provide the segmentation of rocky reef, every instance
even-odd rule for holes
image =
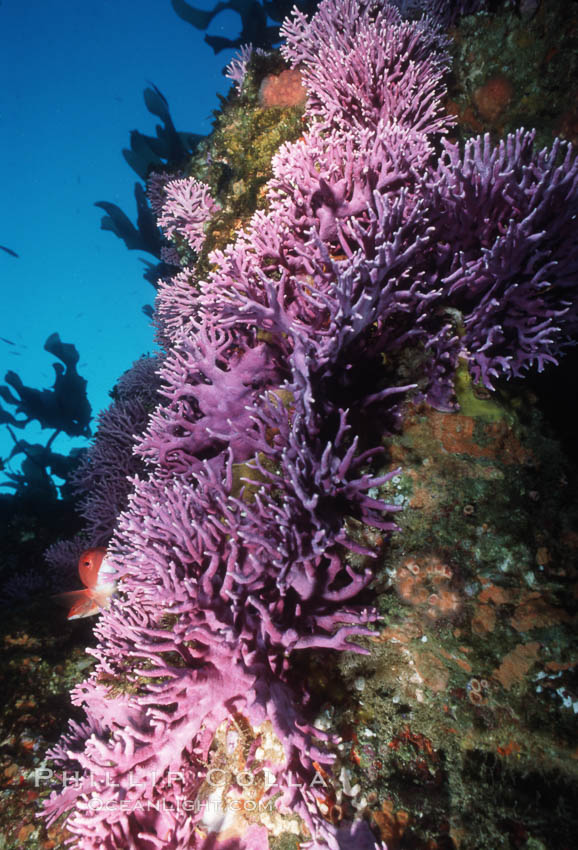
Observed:
[[[95,668],[72,692],[81,714],[50,754],[61,785],[63,769],[77,774],[44,800],[52,846],[67,834],[79,848],[384,848],[570,847],[575,828],[571,807],[576,779],[572,727],[576,654],[569,634],[575,619],[575,495],[572,474],[557,444],[545,435],[526,373],[555,367],[576,329],[578,165],[570,146],[556,140],[550,149],[536,150],[533,134],[520,130],[495,145],[488,135],[452,142],[455,123],[445,106],[450,59],[448,36],[432,17],[408,22],[394,6],[360,0],[324,0],[310,21],[298,11],[283,24],[282,59],[246,49],[229,69],[235,86],[208,141],[201,142],[185,173],[150,175],[148,198],[179,271],[160,282],[154,315],[164,355],[157,366],[161,401],[129,447],[137,456],[127,503],[107,541],[119,591],[96,625]],[[89,527],[106,501],[106,476],[100,477],[100,501],[84,505]],[[96,442],[93,457],[106,469],[106,444]]]

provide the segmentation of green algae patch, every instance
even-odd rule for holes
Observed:
[[[212,133],[201,145],[191,161],[188,174],[206,183],[220,208],[206,227],[206,240],[198,256],[188,256],[184,244],[179,247],[186,262],[195,261],[195,277],[200,280],[211,268],[208,257],[212,250],[224,247],[234,241],[236,233],[245,227],[256,210],[266,209],[265,188],[273,173],[271,163],[273,156],[283,143],[296,140],[303,132],[303,106],[279,108],[265,107],[260,104],[258,94],[260,84],[266,73],[275,73],[287,67],[277,52],[269,57],[255,57],[252,61],[242,92],[231,91],[228,97],[222,100],[222,109],[215,113]]]
[[[457,367],[454,380],[454,388],[460,411],[463,415],[479,419],[488,422],[495,422],[505,419],[510,422],[514,421],[512,416],[503,404],[497,398],[484,388],[475,384],[470,374],[466,363],[461,362]]]

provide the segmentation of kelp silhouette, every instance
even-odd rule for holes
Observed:
[[[68,456],[54,451],[51,447],[56,437],[63,432],[72,437],[90,437],[91,407],[86,394],[86,380],[77,373],[79,354],[74,344],[62,342],[57,332],[47,338],[44,348],[60,361],[53,364],[56,375],[53,387],[49,389],[39,389],[27,386],[16,372],[8,371],[5,376],[6,385],[0,386],[0,398],[15,409],[11,412],[0,406],[0,424],[6,425],[14,443],[14,447],[8,457],[0,462],[3,468],[6,462],[19,455],[25,455],[18,472],[3,469],[6,480],[2,486],[14,488],[17,495],[30,494],[42,494],[47,497],[56,497],[57,489],[51,476],[66,480],[77,463],[79,450],[74,448]],[[52,433],[45,445],[16,438],[13,428],[24,429],[32,421],[37,421],[42,428],[51,429]]]
[[[205,40],[216,54],[224,49],[236,48],[248,43],[255,47],[270,48],[280,42],[279,26],[269,24],[267,20],[272,20],[280,24],[294,6],[307,14],[312,13],[318,4],[312,0],[295,1],[283,0],[279,2],[258,2],[258,0],[228,0],[216,4],[212,10],[202,10],[192,6],[183,0],[171,0],[172,6],[178,16],[199,30],[206,30],[217,15],[224,11],[235,11],[241,18],[242,29],[238,37],[231,39],[219,36],[205,35]]]
[[[194,133],[177,131],[172,120],[167,100],[157,87],[152,84],[144,90],[144,98],[148,111],[161,119],[162,123],[156,126],[156,136],[148,136],[136,130],[130,131],[130,149],[123,149],[123,157],[141,179],[146,180],[153,169],[175,171],[191,157],[203,136]],[[137,181],[134,190],[137,211],[136,226],[130,219],[115,203],[100,200],[94,204],[106,212],[101,221],[101,229],[112,232],[123,241],[129,250],[140,250],[160,259],[163,240],[147,200],[144,187]],[[146,270],[143,277],[155,286],[159,278],[171,271],[165,263],[151,263],[145,260]]]
[[[203,136],[189,132],[177,131],[172,120],[167,99],[152,82],[144,91],[145,104],[149,112],[161,119],[162,125],[156,125],[156,136],[148,136],[136,130],[130,132],[130,149],[123,149],[123,157],[141,179],[146,180],[151,170],[166,167],[171,171],[190,158]]]
[[[151,211],[148,206],[145,192],[143,186],[139,183],[135,183],[134,193],[137,207],[136,227],[131,221],[127,215],[114,203],[103,201],[95,202],[95,206],[104,210],[107,214],[101,219],[101,229],[109,231],[113,233],[124,242],[126,247],[130,250],[140,250],[151,254],[160,259],[162,239]]]
[[[26,385],[15,371],[8,371],[5,376],[6,385],[0,387],[0,397],[15,408],[15,416],[3,410],[1,420],[19,428],[23,428],[32,421],[38,421],[42,428],[54,429],[56,433],[64,432],[70,436],[90,436],[91,407],[86,394],[86,380],[78,374],[77,367],[79,355],[75,345],[61,341],[58,333],[52,333],[47,340],[43,348],[61,361],[53,364],[56,376],[53,388],[40,390]],[[23,414],[23,419],[16,419],[18,414]]]

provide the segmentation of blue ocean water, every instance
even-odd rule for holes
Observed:
[[[108,394],[118,376],[139,356],[153,350],[153,332],[141,306],[153,303],[155,289],[142,278],[142,259],[155,259],[138,251],[129,251],[115,235],[99,230],[103,211],[93,205],[102,200],[114,203],[135,220],[134,184],[138,178],[121,156],[132,129],[154,135],[157,119],[144,107],[143,90],[153,82],[167,98],[177,130],[203,134],[210,131],[211,111],[218,107],[217,92],[226,93],[230,84],[221,73],[234,51],[223,51],[216,56],[198,31],[177,17],[168,0],[102,0],[95,4],[71,3],[67,0],[0,0],[0,193],[0,243],[18,254],[18,258],[0,250],[0,384],[9,369],[17,372],[25,384],[42,389],[53,386],[55,358],[42,349],[48,336],[57,331],[64,342],[74,343],[80,354],[79,373],[88,380],[88,393],[94,416],[109,403]],[[212,22],[209,33],[231,37],[239,34],[239,17],[228,11]],[[32,426],[15,434],[18,438],[45,443],[51,432]],[[6,426],[0,425],[0,459],[5,459],[14,445]],[[52,449],[66,453],[72,444],[65,435],[58,436]],[[201,0],[196,5],[210,10],[214,3]]]

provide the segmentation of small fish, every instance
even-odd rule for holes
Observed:
[[[101,609],[107,607],[116,585],[112,577],[116,571],[106,559],[106,549],[102,547],[85,550],[80,556],[78,567],[80,578],[86,589],[58,594],[54,598],[59,602],[71,607],[67,619],[77,619],[91,616],[98,613]]]
[[[17,253],[13,250],[3,245],[0,245],[0,249],[2,250],[9,255],[16,258],[19,258],[19,254]]]
[[[16,343],[4,337],[0,336],[0,341],[15,347]]]

